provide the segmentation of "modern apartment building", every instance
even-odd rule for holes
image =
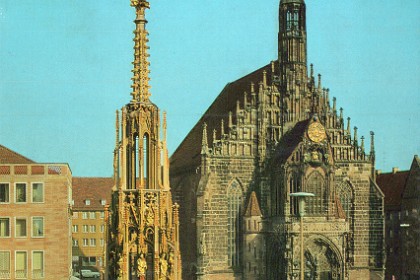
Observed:
[[[0,279],[43,279],[68,280],[71,270],[71,223],[70,214],[71,208],[72,174],[68,164],[51,164],[37,163],[5,147],[0,144]]]
[[[72,260],[72,267],[74,271],[78,271],[83,268],[89,268],[103,273],[104,266],[105,242],[106,238],[105,233],[105,222],[104,218],[105,212],[105,205],[110,203],[111,189],[114,183],[113,178],[81,177],[73,177],[73,196],[72,241],[72,251],[73,255]]]

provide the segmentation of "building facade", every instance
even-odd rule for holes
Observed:
[[[105,272],[105,240],[106,242],[105,206],[111,202],[111,190],[114,184],[113,178],[83,177],[73,177],[73,195],[72,200],[73,204],[72,219],[72,267],[74,272],[80,272],[80,269],[89,269],[100,272],[102,276]]]
[[[5,147],[0,145],[0,279],[49,279],[68,280],[71,272],[71,221],[70,217],[71,207],[72,177],[71,170],[67,164],[49,164],[37,163],[18,154]]]
[[[149,66],[147,50],[147,36],[145,12],[149,7],[149,2],[142,0],[132,0],[131,5],[136,9],[134,48],[132,98],[130,102],[122,108],[121,113],[117,112],[116,131],[116,145],[114,153],[114,184],[111,204],[106,216],[108,228],[107,264],[109,279],[181,279],[181,260],[179,248],[179,230],[178,205],[172,203],[169,181],[169,163],[166,145],[166,120],[164,114],[162,126],[160,122],[160,112],[157,106],[150,101],[149,80]]]
[[[385,230],[386,252],[387,256],[386,261],[386,279],[419,279],[420,275],[420,244],[419,240],[420,236],[420,169],[420,161],[417,155],[413,159],[410,170],[406,171],[399,171],[396,167],[389,173],[382,173],[378,172],[377,179],[377,183],[385,195]]]
[[[338,109],[335,97],[331,102],[329,90],[322,86],[320,74],[315,78],[312,64],[308,69],[307,58],[306,7],[303,0],[280,0],[279,12],[278,59],[255,71],[227,85],[180,145],[171,157],[171,184],[175,200],[180,203],[181,233],[181,248],[183,259],[183,279],[298,279],[301,274],[301,262],[303,261],[305,279],[384,279],[383,194],[375,183],[375,165],[374,134],[371,133],[370,154],[365,149],[365,138],[357,136],[357,128],[351,129],[350,118],[345,122],[342,108]],[[316,196],[307,200],[307,216],[303,219],[304,227],[300,225],[298,203],[289,194],[308,191]],[[301,230],[304,230],[302,243]]]

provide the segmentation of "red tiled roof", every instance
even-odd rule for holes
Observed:
[[[227,124],[229,111],[235,112],[236,104],[237,100],[239,100],[243,106],[243,100],[244,92],[247,91],[249,96],[251,82],[255,83],[255,89],[258,95],[258,83],[263,79],[263,71],[267,71],[267,84],[271,83],[271,70],[271,63],[231,83],[227,84],[225,87],[215,100],[185,138],[183,141],[173,154],[170,159],[171,174],[175,174],[179,171],[186,171],[193,168],[194,170],[200,163],[201,158],[200,156],[202,139],[203,125],[205,122],[207,125],[207,131],[212,132],[215,128],[219,134],[220,132],[220,123],[223,118]]]
[[[11,150],[4,146],[0,145],[0,164],[30,164],[35,163],[35,162]]]
[[[386,210],[400,210],[402,197],[406,183],[410,171],[401,171],[394,173],[385,173],[377,175],[376,182],[384,194],[385,196],[384,202]]]
[[[106,204],[110,204],[111,198],[111,190],[114,184],[114,179],[110,177],[73,177],[72,180],[73,189],[72,191],[73,195],[72,198],[74,201],[73,210],[103,210],[104,206],[101,204],[101,200],[106,200]],[[85,200],[90,200],[90,205],[86,205]]]
[[[247,217],[256,216],[260,216],[262,215],[258,201],[257,197],[255,192],[253,191],[250,196],[246,210],[244,216]]]

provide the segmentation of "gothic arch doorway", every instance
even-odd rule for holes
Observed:
[[[307,241],[305,245],[305,280],[339,280],[343,279],[341,271],[342,271],[342,259],[339,254],[338,250],[329,242],[323,238],[315,238]]]

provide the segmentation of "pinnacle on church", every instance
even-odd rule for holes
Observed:
[[[147,53],[148,47],[147,45],[148,39],[147,40],[148,33],[146,29],[146,25],[147,21],[145,17],[145,10],[150,8],[150,4],[145,0],[131,0],[131,6],[135,7],[136,11],[136,18],[134,21],[136,28],[134,32],[135,36],[133,40],[134,42],[134,53],[132,85],[132,93],[131,91],[132,98],[131,103],[144,102],[149,102],[150,92],[149,79],[150,81],[149,74],[150,73],[149,66],[150,64],[148,60],[149,54]]]

